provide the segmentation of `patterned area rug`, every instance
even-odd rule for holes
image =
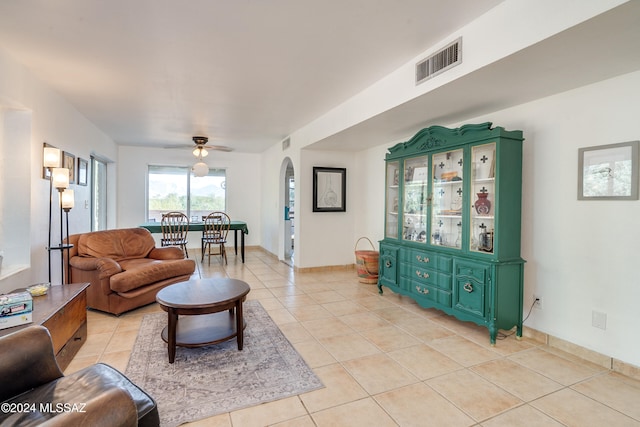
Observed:
[[[133,381],[153,397],[157,402],[162,426],[174,426],[219,414],[303,393],[324,387],[308,365],[292,346],[258,301],[251,300],[244,303],[244,314],[246,325],[243,350],[238,352],[236,339],[217,345],[198,348],[177,348],[175,364],[169,364],[166,344],[159,335],[168,321],[165,312],[145,315],[125,373]]]

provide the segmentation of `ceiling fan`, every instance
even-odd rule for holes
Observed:
[[[218,151],[229,152],[233,150],[232,148],[226,146],[216,145],[207,145],[209,138],[205,136],[193,136],[192,138],[195,145],[193,152],[194,156],[199,157],[206,157],[209,150]],[[183,145],[179,145],[175,146],[168,146],[164,148],[193,148]]]

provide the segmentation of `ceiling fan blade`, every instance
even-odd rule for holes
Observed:
[[[229,152],[233,151],[233,149],[229,147],[225,146],[215,145],[205,145],[207,146],[203,146],[203,148],[208,150],[217,151]]]

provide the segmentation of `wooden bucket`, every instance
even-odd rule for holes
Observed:
[[[379,252],[374,250],[357,250],[358,243],[364,238],[368,241],[372,248],[375,248],[371,241],[365,237],[361,237],[356,243],[355,248],[356,266],[360,284],[361,283],[370,284],[377,284],[378,280],[378,274]]]

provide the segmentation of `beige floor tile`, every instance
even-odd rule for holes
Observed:
[[[270,427],[315,427],[315,425],[311,417],[312,416],[307,415],[302,417],[296,418],[282,422],[270,425]]]
[[[526,402],[528,402],[563,388],[561,384],[557,383],[542,375],[510,360],[504,359],[500,359],[472,367],[471,370]]]
[[[127,367],[130,356],[130,350],[123,350],[125,351],[111,352],[106,352],[101,356],[99,361],[109,365],[123,373],[125,372]]]
[[[305,328],[317,339],[333,336],[349,334],[355,332],[350,327],[337,318],[330,317],[332,318],[307,321],[302,323]]]
[[[385,354],[377,354],[343,362],[343,365],[347,370],[366,391],[372,395],[388,391],[392,389],[419,382],[419,379],[399,364]]]
[[[376,315],[368,312],[362,312],[360,313],[352,314],[340,316],[340,320],[352,328],[357,331],[361,331],[388,326],[390,323]]]
[[[425,318],[422,318],[416,321],[401,321],[397,323],[397,326],[419,339],[427,343],[436,339],[444,338],[450,336],[455,335],[455,332],[449,329],[443,327]]]
[[[292,397],[271,402],[236,411],[230,413],[231,420],[233,426],[252,427],[262,427],[301,417],[307,415],[307,413],[298,396]]]
[[[87,315],[87,330],[88,334],[112,333],[117,327],[119,322],[119,318],[98,314],[100,315]]]
[[[360,313],[368,311],[362,306],[361,306],[354,302],[350,301],[336,301],[338,302],[323,303],[322,307],[335,316],[342,316]]]
[[[412,323],[420,321],[421,317],[401,307],[395,306],[385,308],[373,310],[373,312],[382,318],[394,324],[407,323]]]
[[[290,342],[293,343],[301,342],[311,340],[313,337],[301,324],[296,322],[286,323],[279,326],[279,328]]]
[[[258,299],[265,310],[270,310],[281,309],[285,308],[282,304],[277,298],[273,297],[274,298],[260,298]]]
[[[325,319],[334,316],[322,306],[317,304],[313,305],[309,305],[289,307],[288,310],[298,321],[303,322],[313,320],[321,319]]]
[[[395,305],[386,299],[378,295],[371,295],[367,294],[361,296],[354,299],[358,304],[370,310],[382,309],[388,307],[392,307]]]
[[[399,328],[390,324],[389,326],[362,331],[361,334],[383,351],[387,352],[412,346],[421,342],[418,339],[403,331]]]
[[[461,370],[426,381],[426,383],[467,414],[479,422],[495,416],[523,404],[521,400],[469,370]]]
[[[312,414],[312,418],[318,427],[370,427],[374,426],[379,427],[395,427],[397,425],[380,407],[372,398],[367,398],[331,408]]]
[[[509,356],[510,359],[555,381],[564,385],[571,385],[591,377],[598,373],[592,368],[592,364],[586,362],[582,363],[574,360],[569,360],[539,348],[535,348],[531,350],[522,352]]]
[[[79,350],[76,356],[81,358],[89,356],[100,356],[104,351],[114,333],[100,333],[98,334],[89,334],[86,341]]]
[[[297,322],[296,318],[286,309],[276,309],[272,310],[267,310],[268,313],[272,320],[278,325],[280,325],[288,323]]]
[[[87,356],[80,356],[77,354],[69,364],[64,371],[64,375],[69,375],[73,373],[97,363],[99,359],[99,355]]]
[[[611,426],[622,427],[631,426],[636,427],[640,426],[640,421],[635,420],[625,415],[575,391],[570,389],[564,389],[531,402],[531,405],[541,411],[559,421],[565,425],[571,427],[598,426]]]
[[[180,425],[183,427],[232,427],[230,416],[228,413],[226,413],[196,421],[195,422],[187,423]]]
[[[425,380],[449,373],[463,368],[462,366],[443,354],[424,344],[417,345],[401,349],[388,353],[388,356],[410,371],[414,375],[420,379]]]
[[[413,426],[420,427],[428,425],[433,426],[461,427],[475,424],[474,420],[455,407],[452,403],[445,399],[424,383],[418,383],[377,395],[374,398],[399,425],[405,427]]]
[[[282,297],[278,297],[283,306],[287,308],[305,306],[318,305],[317,301],[312,298],[306,294],[298,294],[296,295],[287,295]]]
[[[335,359],[339,361],[343,361],[347,360],[380,353],[379,349],[369,341],[357,333],[352,334],[329,337],[319,339],[319,341],[327,351],[332,354]]]
[[[333,364],[313,369],[323,383],[325,387],[308,393],[303,394],[300,396],[306,408],[311,413],[350,402],[365,398],[369,395],[340,364]]]
[[[123,331],[118,331],[114,333],[104,351],[105,352],[110,352],[129,351],[133,348],[138,332],[137,330],[127,330]]]
[[[429,345],[462,365],[467,367],[492,360],[500,357],[500,355],[458,335],[447,337],[431,341]]]
[[[482,423],[482,427],[561,427],[564,425],[534,408],[528,405],[523,405],[493,418]]]
[[[247,296],[247,300],[259,300],[275,298],[275,297],[270,290],[265,288],[259,289],[253,288],[252,286],[251,290]]]
[[[640,381],[635,380],[615,374],[605,374],[593,378],[572,386],[573,389],[593,399],[621,412],[626,414],[640,422]]]
[[[293,343],[294,348],[297,350],[311,368],[329,365],[335,363],[336,359],[318,342],[315,340],[310,340],[301,342]]]
[[[312,298],[319,304],[323,304],[332,302],[343,301],[345,300],[345,297],[339,294],[338,292],[332,290],[330,291],[326,291],[318,292],[310,294],[311,298]]]

